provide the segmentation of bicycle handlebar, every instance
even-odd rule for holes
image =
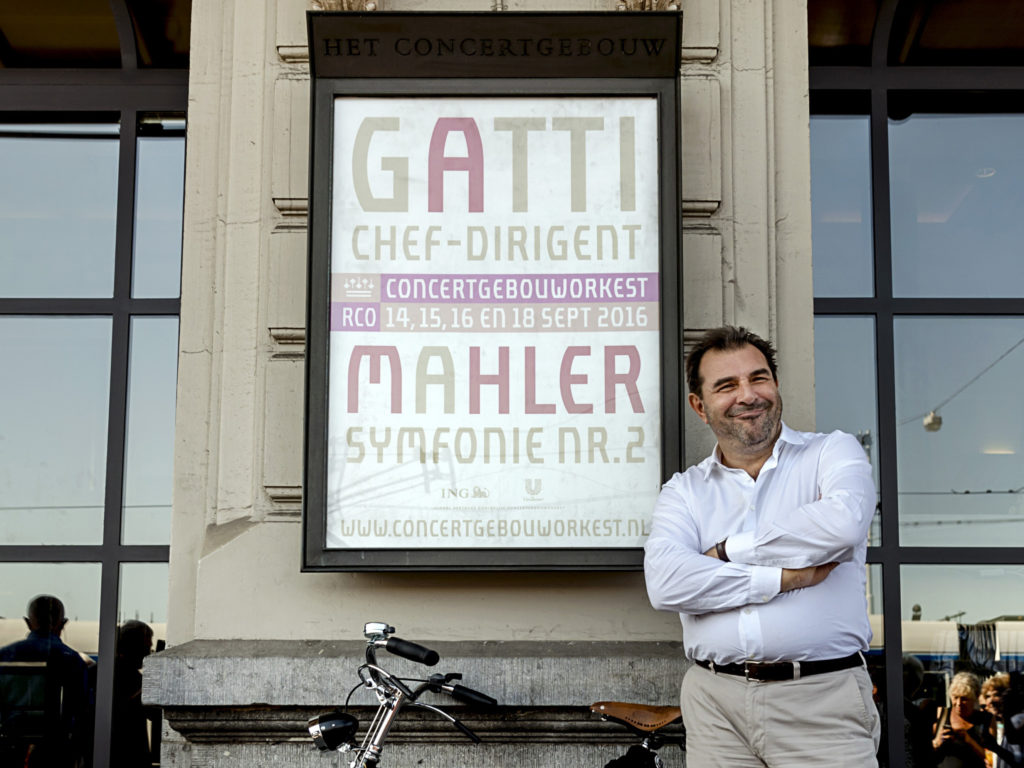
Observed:
[[[487,707],[493,707],[497,706],[497,700],[483,693],[461,685],[456,684],[451,686],[443,686],[444,689],[449,692],[452,697],[464,703]]]
[[[368,641],[365,650],[366,663],[359,667],[358,673],[364,687],[374,691],[379,702],[378,710],[359,747],[352,741],[359,721],[347,714],[348,700],[343,711],[330,712],[310,719],[306,726],[320,751],[335,750],[341,752],[354,751],[356,756],[350,765],[365,768],[377,766],[383,744],[394,721],[405,706],[426,708],[446,719],[468,738],[478,743],[480,738],[456,718],[435,705],[419,701],[421,695],[428,691],[446,694],[463,703],[488,708],[497,706],[496,699],[473,689],[452,682],[461,678],[461,673],[433,674],[427,680],[401,679],[377,664],[377,648],[383,648],[392,654],[428,666],[435,666],[441,658],[437,652],[422,645],[391,636],[395,629],[384,622],[370,622],[365,625],[364,634]],[[419,683],[411,688],[407,683]]]
[[[413,642],[408,641],[395,637],[391,637],[387,639],[384,647],[389,652],[412,661],[416,662],[429,666],[433,666],[437,664],[440,658],[439,654],[435,651]]]

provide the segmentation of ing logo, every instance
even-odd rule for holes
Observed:
[[[464,487],[458,487],[442,488],[440,494],[442,499],[450,499],[454,498],[465,499],[479,499],[488,498],[490,493],[488,489],[478,486],[473,486],[472,488]]]

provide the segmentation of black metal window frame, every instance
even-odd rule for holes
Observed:
[[[102,544],[95,545],[0,545],[0,562],[45,563],[100,563],[101,581],[93,765],[104,766],[109,763],[116,635],[121,564],[132,563],[166,563],[170,557],[168,545],[126,545],[121,543],[122,507],[127,408],[130,322],[134,316],[180,316],[180,298],[135,298],[131,296],[138,123],[142,115],[152,113],[185,113],[187,105],[188,71],[180,70],[143,70],[136,68],[134,36],[130,29],[125,33],[119,29],[123,53],[121,70],[34,70],[0,69],[0,122],[13,121],[24,122],[27,118],[57,122],[115,119],[120,123],[117,189],[114,288],[111,298],[0,298],[0,316],[107,317],[112,323],[107,449]]]
[[[993,111],[1020,111],[1003,108],[1015,91],[1024,92],[1024,67],[942,66],[898,66],[889,64],[890,39],[900,0],[884,0],[880,5],[873,34],[870,66],[810,66],[810,113],[843,113],[842,104],[851,105],[846,114],[861,114],[866,106],[870,122],[871,182],[873,233],[874,296],[851,298],[815,298],[815,316],[864,316],[874,318],[877,365],[878,447],[882,545],[868,548],[868,563],[882,565],[882,593],[888,754],[888,764],[894,767],[904,764],[904,747],[902,681],[902,639],[900,565],[916,564],[960,565],[1024,564],[1024,547],[966,547],[900,546],[899,531],[896,444],[894,320],[901,316],[1024,316],[1024,298],[898,298],[893,296],[889,173],[888,116],[891,95],[913,93],[945,100],[944,112],[972,111],[987,102]]]

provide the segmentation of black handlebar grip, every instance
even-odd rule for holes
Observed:
[[[427,666],[433,666],[437,664],[440,658],[438,653],[419,644],[403,640],[396,637],[392,637],[387,639],[385,647],[388,652],[416,662],[421,663]]]
[[[493,707],[497,706],[497,700],[487,695],[472,689],[457,684],[452,686],[451,696],[456,699],[465,703],[486,707]]]

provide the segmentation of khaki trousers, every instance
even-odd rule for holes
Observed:
[[[861,667],[810,676],[794,681],[750,682],[739,676],[715,673],[694,664],[685,674],[681,689],[681,705],[687,736],[687,768],[711,768],[739,766],[778,768],[877,768],[876,754],[880,737],[880,719],[872,697],[872,684],[865,668]]]

